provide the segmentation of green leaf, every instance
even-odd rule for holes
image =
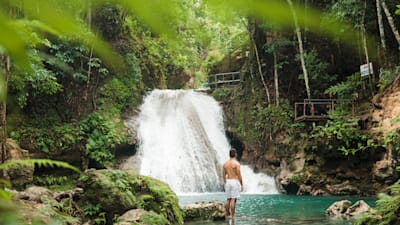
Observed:
[[[2,164],[0,164],[0,169],[7,169],[15,165],[25,165],[34,166],[35,164],[40,167],[49,167],[53,168],[54,167],[58,167],[72,170],[78,173],[80,173],[80,170],[77,168],[65,162],[55,160],[45,159],[25,159],[21,160],[17,160],[6,162]]]

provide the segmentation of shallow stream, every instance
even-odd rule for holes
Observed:
[[[353,204],[358,200],[362,199],[367,202],[370,206],[374,206],[376,200],[371,198],[337,197],[321,197],[303,196],[281,195],[246,194],[242,194],[237,203],[236,216],[234,223],[230,220],[217,222],[209,221],[190,222],[184,223],[190,225],[223,225],[227,224],[244,225],[301,225],[305,224],[314,225],[351,225],[353,220],[339,219],[334,219],[325,215],[325,211],[333,202],[345,199],[350,200]],[[224,193],[210,193],[208,194],[187,194],[178,196],[181,206],[200,201],[210,201],[215,200],[224,201]]]

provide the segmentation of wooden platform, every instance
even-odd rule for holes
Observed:
[[[353,101],[349,100],[337,99],[304,99],[303,102],[296,102],[294,108],[294,121],[297,122],[307,122],[305,121],[313,122],[327,120],[332,113],[333,113],[335,109],[335,105],[342,104],[351,104],[352,109],[352,113],[354,116],[354,105]]]
[[[240,71],[236,71],[238,72],[230,72],[224,73],[212,74],[208,75],[208,81],[209,87],[214,89],[222,86],[239,84],[241,82],[240,75],[241,74]]]

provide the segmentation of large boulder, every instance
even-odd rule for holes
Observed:
[[[18,205],[17,209],[8,204],[7,208],[11,211],[7,213],[10,214],[19,222],[4,222],[3,217],[6,217],[5,211],[0,210],[0,224],[59,224],[80,225],[82,221],[79,217],[81,214],[79,213],[81,210],[74,207],[76,203],[72,200],[79,194],[79,190],[75,189],[62,192],[54,193],[47,188],[36,186],[32,186],[24,191],[6,190],[12,194],[12,200]],[[62,203],[66,200],[66,204]]]
[[[198,202],[184,206],[183,209],[185,221],[202,220],[202,221],[211,220],[215,221],[218,220],[223,220],[225,217],[225,210],[224,203],[219,201],[211,201],[209,202]]]
[[[352,203],[348,200],[343,200],[335,202],[326,210],[326,214],[328,215],[335,216],[341,216],[345,214],[347,210],[351,205]]]
[[[372,209],[371,208],[365,201],[361,200],[357,201],[355,204],[351,205],[352,203],[348,200],[343,200],[335,202],[326,210],[326,214],[332,216],[340,218],[347,218],[356,217],[368,212]]]
[[[10,181],[12,188],[18,190],[24,190],[28,185],[33,183],[34,165],[21,164],[15,163],[8,168],[2,171],[0,178],[2,177]],[[7,158],[7,162],[11,162],[16,160],[29,159],[29,152],[21,148],[15,141],[11,139],[7,139],[6,146],[8,153]]]
[[[361,200],[359,200],[347,209],[346,214],[347,216],[354,217],[359,216],[370,211],[371,209],[371,208],[365,201]]]
[[[183,224],[183,218],[176,194],[171,190],[167,184],[158,180],[148,177],[138,175],[133,171],[109,170],[95,170],[91,169],[86,171],[81,177],[79,186],[84,190],[83,196],[84,204],[99,205],[104,212],[106,212],[108,222],[112,221],[113,217],[124,213],[132,209],[136,209],[140,208],[148,211],[152,211],[166,218],[172,224]]]
[[[49,189],[42,187],[36,186],[32,186],[21,192],[14,192],[14,197],[12,198],[16,200],[18,199],[40,203],[44,203],[45,202],[53,199],[53,194]]]

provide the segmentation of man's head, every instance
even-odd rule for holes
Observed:
[[[230,157],[232,158],[236,157],[236,149],[235,148],[231,148],[231,149],[229,153]]]

